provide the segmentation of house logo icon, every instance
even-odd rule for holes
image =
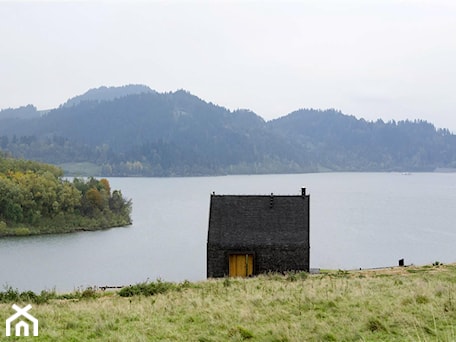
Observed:
[[[6,336],[11,336],[11,326],[16,319],[20,319],[14,326],[15,336],[21,336],[21,331],[23,331],[23,336],[29,336],[29,323],[31,322],[33,325],[33,336],[38,336],[38,320],[30,314],[28,312],[32,307],[30,304],[22,308],[13,303],[12,308],[17,312],[9,317],[6,321]],[[28,323],[23,320],[19,318],[21,317],[25,318],[30,322]]]

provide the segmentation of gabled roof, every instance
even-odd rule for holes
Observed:
[[[244,247],[256,245],[260,246],[287,245],[309,245],[308,223],[308,206],[309,196],[304,194],[295,196],[278,196],[272,195],[211,195],[208,242],[210,244],[218,244],[224,246],[233,246]]]

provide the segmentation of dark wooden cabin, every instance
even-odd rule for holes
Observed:
[[[207,277],[242,276],[250,276],[266,272],[309,271],[310,246],[309,241],[309,197],[303,187],[300,195],[211,195],[207,249]]]

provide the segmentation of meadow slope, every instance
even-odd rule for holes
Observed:
[[[437,264],[418,267],[398,267],[378,270],[356,271],[324,271],[316,275],[302,273],[282,275],[270,274],[248,279],[221,279],[171,285],[162,293],[151,296],[137,295],[122,298],[117,292],[83,291],[77,296],[67,295],[39,304],[34,304],[30,312],[40,321],[39,337],[29,337],[33,341],[222,341],[456,341],[456,264],[445,265]],[[0,307],[2,321],[12,314],[11,302],[3,302]],[[10,337],[8,341],[28,341],[23,337]]]

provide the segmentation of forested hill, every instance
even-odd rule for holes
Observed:
[[[107,87],[103,86],[98,88],[88,90],[87,92],[81,95],[73,97],[62,105],[67,107],[73,106],[85,101],[109,101],[130,95],[137,94],[146,93],[150,93],[155,92],[147,86],[141,85],[127,85],[129,86],[113,87]]]
[[[183,90],[169,93],[158,93],[144,86],[128,86],[121,88],[100,88],[70,100],[60,107],[40,115],[33,114],[36,109],[32,106],[22,107],[21,114],[12,109],[0,112],[0,148],[15,156],[60,164],[89,163],[99,167],[93,172],[106,176],[142,175],[147,176],[204,175],[246,173],[270,173],[336,171],[431,171],[437,168],[456,168],[456,137],[445,129],[437,129],[430,123],[424,121],[372,122],[346,115],[334,110],[324,110],[302,109],[268,122],[249,110],[231,111],[225,108],[205,101]]]
[[[448,129],[436,129],[432,124],[422,120],[391,122],[378,121],[372,122],[345,115],[338,111],[332,110],[321,111],[317,110],[300,110],[268,123],[269,128],[276,134],[297,146],[308,154],[308,159],[313,160],[322,168],[333,170],[362,171],[432,171],[438,168],[446,168],[450,169],[456,167],[456,136],[450,133]]]

